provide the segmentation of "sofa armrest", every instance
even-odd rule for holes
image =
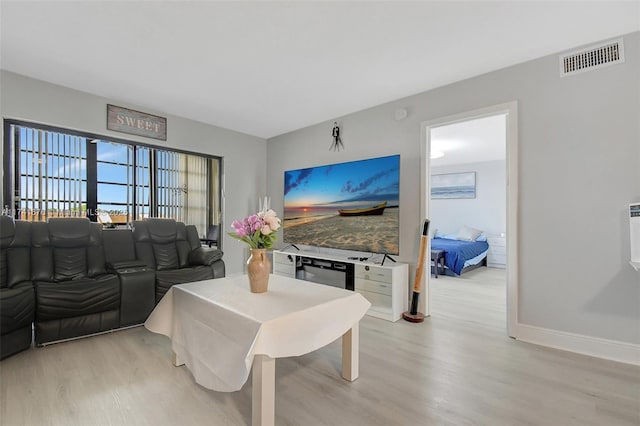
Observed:
[[[216,261],[211,265],[211,269],[213,270],[213,278],[220,278],[225,277],[226,273],[225,269],[225,265],[222,259],[220,259]]]
[[[223,253],[221,250],[207,247],[198,247],[190,252],[188,257],[188,261],[191,266],[197,266],[201,265],[210,266],[216,261],[222,259]]]

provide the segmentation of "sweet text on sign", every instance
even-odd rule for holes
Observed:
[[[107,104],[107,129],[120,132],[163,140],[166,140],[167,128],[166,118],[144,113],[138,111]]]

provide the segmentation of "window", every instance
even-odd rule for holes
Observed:
[[[98,140],[92,142],[96,145],[97,199],[97,210],[109,214],[109,218],[112,223],[121,225],[129,223],[133,217],[134,194],[133,183],[133,164],[134,146],[109,142]]]
[[[4,212],[24,220],[44,221],[51,217],[85,216],[94,221],[101,219],[117,225],[128,225],[132,220],[150,217],[172,218],[196,226],[200,235],[204,236],[209,226],[220,223],[220,158],[169,150],[118,140],[110,140],[74,132],[5,120],[5,135]]]
[[[87,175],[86,170],[87,155],[86,150],[86,140],[81,137],[22,127],[13,128],[9,136],[16,141],[15,148],[17,155],[14,159],[15,173],[13,177],[15,184],[15,217],[25,220],[36,221],[43,221],[50,217],[86,216]]]
[[[210,167],[209,158],[188,154],[156,150],[157,164],[157,199],[158,217],[176,217],[185,223],[206,224],[208,206],[206,202],[208,198],[208,172]]]

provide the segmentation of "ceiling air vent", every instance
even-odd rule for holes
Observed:
[[[572,52],[567,53],[560,56],[560,73],[561,77],[568,76],[624,62],[623,38],[618,39],[591,46]]]

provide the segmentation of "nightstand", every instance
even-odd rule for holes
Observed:
[[[507,261],[506,250],[506,237],[497,235],[487,237],[487,242],[489,245],[487,256],[487,267],[506,268]]]

